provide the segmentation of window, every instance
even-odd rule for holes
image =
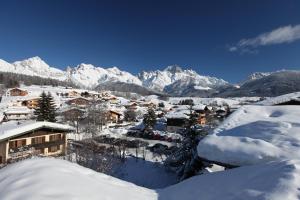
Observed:
[[[45,143],[45,137],[43,136],[41,137],[36,137],[31,139],[31,143],[34,144],[38,144]]]
[[[60,150],[60,146],[58,145],[56,146],[52,146],[48,148],[48,152],[56,152]]]
[[[26,144],[26,139],[23,139],[21,140],[10,141],[9,144],[9,148],[17,148],[23,146],[27,145]]]
[[[50,135],[49,140],[50,141],[56,141],[61,140],[61,134],[57,134],[55,135]]]

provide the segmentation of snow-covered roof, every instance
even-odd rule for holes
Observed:
[[[201,104],[197,104],[192,107],[194,110],[204,110],[206,106],[207,105]]]
[[[291,100],[295,100],[300,101],[300,92],[294,92],[296,93],[291,93],[275,97],[272,97],[265,100],[257,103],[257,104],[262,105],[273,105],[282,103],[287,102]]]
[[[32,110],[31,110],[25,106],[21,106],[23,107],[10,107],[3,112],[6,114],[28,114],[32,113]]]
[[[200,141],[198,147],[198,153],[200,157],[213,161],[217,161],[223,163],[240,166],[245,165],[249,165],[277,160],[292,159],[300,159],[300,154],[298,153],[300,150],[300,124],[299,120],[300,106],[260,106],[250,105],[248,106],[243,106],[226,119],[221,125],[210,134]]]
[[[0,187],[1,199],[20,200],[50,200],[54,199],[59,200],[74,199],[83,200],[87,199],[92,200],[104,199],[115,200],[183,200],[193,200],[197,199],[206,200],[216,200],[220,199],[225,200],[265,200],[269,199],[276,200],[291,199],[297,199],[300,195],[299,187],[300,183],[300,162],[295,160],[287,161],[280,161],[264,164],[242,167],[235,169],[195,176],[177,184],[163,189],[155,190],[150,190],[92,170],[64,160],[51,158],[35,158],[12,164],[0,170],[0,180],[5,180],[0,182]]]
[[[180,183],[169,187],[160,191],[159,196],[161,200],[193,200],[197,199],[206,200],[278,200],[288,199],[293,200],[299,199],[300,191],[299,193],[300,175],[300,161],[282,161],[280,162],[276,162],[252,166],[241,167],[234,169],[197,176],[195,176]]]
[[[42,128],[47,128],[61,130],[66,131],[70,131],[74,130],[74,128],[68,125],[43,121],[26,121],[22,122],[11,121],[7,122],[0,124],[0,140],[2,140],[18,136],[28,132]]]
[[[182,119],[187,119],[189,114],[190,114],[190,110],[184,109],[186,110],[182,109],[178,109],[180,110],[175,110],[170,112],[165,115],[166,118],[169,119],[175,119],[173,118]]]

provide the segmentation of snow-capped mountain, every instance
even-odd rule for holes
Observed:
[[[62,81],[70,81],[82,87],[91,88],[95,87],[101,83],[108,82],[123,82],[133,84],[142,85],[142,82],[135,76],[127,72],[119,70],[117,67],[107,68],[96,67],[96,66],[89,64],[85,64],[83,63],[73,68],[71,67],[67,67],[66,71],[61,70],[54,67],[51,67],[44,61],[39,57],[36,56],[22,61],[17,61],[13,63],[9,63],[5,61],[0,59],[0,71],[5,72],[9,72],[28,75],[33,76],[39,76],[39,77],[56,79]]]
[[[282,70],[280,71],[272,72],[268,75],[263,77],[247,81],[240,86],[240,88],[235,88],[227,89],[219,93],[218,95],[223,97],[227,97],[254,96],[269,97],[273,96],[277,96],[289,93],[296,92],[300,91],[300,70]]]
[[[267,76],[271,75],[271,74],[275,72],[255,72],[251,74],[246,78],[246,79],[239,84],[240,85],[242,85],[251,81],[260,79]]]
[[[66,80],[66,72],[63,71],[53,67],[51,67],[46,63],[39,57],[36,56],[22,61],[17,61],[13,63],[12,62],[13,67],[13,71],[9,71],[12,72],[34,76],[38,76],[46,78],[52,78],[63,81]]]
[[[97,86],[102,83],[109,82],[123,82],[133,84],[142,85],[142,82],[135,76],[127,72],[119,70],[117,67],[107,68],[107,69],[99,67],[96,67],[90,64],[84,64],[84,63],[72,68],[68,67],[67,72],[67,74],[69,79],[76,84],[86,87],[92,88]]]
[[[136,76],[128,72],[119,70],[117,67],[105,68],[95,66],[91,64],[80,64],[75,67],[69,67],[65,70],[61,70],[50,66],[39,57],[33,57],[22,61],[10,63],[0,59],[0,71],[54,79],[70,82],[84,88],[97,88],[101,84],[103,88],[120,91],[121,90],[135,92],[143,90],[149,93],[157,92],[160,94],[166,93],[175,96],[200,96],[204,97],[221,96],[270,96],[281,95],[286,93],[299,91],[300,72],[284,70],[273,72],[257,72],[250,75],[247,80],[243,82],[237,87],[221,79],[213,77],[200,75],[193,70],[183,69],[176,65],[167,67],[163,70],[148,71],[148,72],[143,71]]]
[[[225,81],[214,77],[200,75],[196,72],[192,70],[184,70],[180,67],[176,65],[173,66],[169,66],[161,71],[159,70],[146,72],[144,71],[138,75],[139,78],[142,82],[144,86],[155,90],[168,92],[169,93],[173,92],[179,88],[183,90],[189,87],[193,87],[196,90],[208,90],[217,88],[229,84]]]
[[[61,81],[70,81],[82,87],[91,88],[97,87],[100,83],[119,82],[143,86],[156,91],[180,94],[178,91],[182,91],[188,88],[192,88],[195,90],[208,90],[217,88],[224,85],[228,84],[226,81],[212,77],[199,75],[198,73],[192,70],[184,70],[178,66],[169,66],[161,71],[159,70],[140,73],[137,77],[128,72],[119,70],[117,67],[105,68],[101,67],[97,67],[91,64],[80,64],[75,67],[67,67],[66,71],[61,70],[54,67],[51,67],[39,57],[36,56],[22,61],[17,61],[13,63],[9,63],[3,60],[0,60],[0,71],[16,73],[47,78],[57,79]]]

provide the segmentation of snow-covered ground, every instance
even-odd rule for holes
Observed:
[[[299,120],[300,106],[253,106],[244,106],[237,110],[209,135],[199,142],[198,147],[198,153],[200,157],[210,160],[238,166],[262,163],[276,160],[295,159],[300,160],[299,148],[300,146],[300,124]]]
[[[265,100],[257,103],[257,104],[262,105],[273,105],[278,104],[292,100],[296,100],[300,101],[300,92],[294,92],[296,93],[291,93],[275,97],[269,98],[268,98]]]
[[[52,199],[61,200],[97,200],[102,199],[113,200],[128,199],[132,200],[151,199],[157,199],[157,194],[153,191],[145,188],[139,187],[133,184],[111,177],[63,160],[47,158],[49,159],[31,159],[11,165],[0,170],[0,200],[54,200]]]
[[[125,162],[125,163],[118,167],[117,172],[117,177],[121,179],[135,184],[141,186],[152,189],[163,188],[167,186],[175,184],[178,180],[177,179],[176,174],[166,171],[166,169],[162,163],[160,162],[154,162],[146,160],[138,159],[138,160],[132,157],[128,157]]]
[[[210,98],[192,97],[171,97],[170,96],[169,101],[171,104],[177,104],[181,101],[187,99],[192,99],[195,105],[196,104],[212,105],[221,106],[228,105],[231,107],[235,107],[240,105],[241,104],[247,104],[251,102],[256,102],[260,100],[260,97],[244,97],[226,98]]]
[[[297,200],[300,196],[299,188],[300,180],[300,161],[282,161],[280,162],[276,162],[252,166],[242,167],[230,170],[197,176],[191,178],[178,184],[159,191],[159,200],[193,200],[197,199],[206,200],[284,200]]]
[[[87,199],[91,200],[95,199],[119,200],[121,199],[128,200],[194,200],[198,199],[205,200],[214,200],[218,199],[227,200],[281,200],[286,199],[290,200],[299,199],[300,194],[299,190],[300,178],[300,165],[299,161],[280,161],[264,164],[242,167],[226,171],[196,176],[180,183],[163,189],[155,190],[148,189],[99,173],[64,160],[44,158],[45,159],[32,159],[13,164],[0,170],[0,199],[11,200],[48,200],[53,199],[60,200],[83,200]],[[144,176],[145,180],[149,177]]]

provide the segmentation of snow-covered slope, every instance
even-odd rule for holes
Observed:
[[[291,200],[295,200],[299,199],[300,191],[299,193],[300,175],[300,161],[282,161],[280,162],[276,162],[252,166],[242,167],[225,171],[202,175],[193,177],[180,183],[169,187],[161,191],[159,196],[159,200],[281,200],[286,199]]]
[[[107,68],[107,69],[99,67],[96,67],[90,64],[84,64],[84,63],[79,65],[74,68],[68,68],[68,76],[70,80],[82,86],[88,87],[90,88],[95,87],[101,83],[110,82],[122,82],[140,85],[142,85],[141,81],[138,78],[131,74],[127,72],[119,70],[117,67]]]
[[[97,200],[101,199],[114,200],[126,199],[131,200],[139,200],[143,199],[147,200],[152,199],[156,199],[156,193],[153,191],[145,188],[139,187],[135,185],[91,170],[69,162],[57,159],[32,159],[12,165],[0,170],[0,199],[7,200],[54,200],[69,200],[73,199],[82,200]]]
[[[281,95],[276,97],[272,97],[268,98],[266,100],[256,103],[259,105],[274,105],[286,102],[293,100],[299,101],[300,103],[300,92],[293,92],[295,93],[284,94],[286,95]]]
[[[33,76],[37,76],[45,78],[50,78],[59,80],[64,81],[71,81],[74,83],[87,88],[92,88],[102,83],[110,81],[111,82],[122,82],[140,85],[143,83],[135,76],[127,72],[119,70],[117,67],[107,68],[96,67],[96,66],[89,64],[85,64],[83,63],[73,68],[68,67],[66,71],[61,70],[50,66],[38,56],[21,61],[17,61],[12,64],[0,59],[0,71],[5,72],[9,72],[28,75]]]
[[[295,200],[299,198],[300,170],[300,165],[299,161],[283,161],[245,167],[208,174],[196,176],[177,184],[164,189],[156,190],[147,189],[91,170],[70,162],[58,159],[41,158],[22,161],[8,166],[0,170],[0,199],[7,200],[68,200],[74,199],[79,200],[96,200],[100,199],[111,200],[198,200],[214,200],[218,199],[227,200],[280,200],[284,199]]]
[[[16,70],[15,71],[15,66],[9,63],[4,60],[0,59],[0,71],[5,72],[15,72]]]
[[[300,154],[298,153],[300,150],[300,125],[299,120],[300,106],[260,106],[248,105],[240,108],[230,116],[212,133],[199,142],[198,147],[198,153],[200,157],[205,158],[209,160],[238,166],[249,165],[260,163],[265,163],[270,161],[292,159],[300,160]]]
[[[245,81],[244,81],[239,85],[241,85],[248,82],[262,78],[268,76],[272,74],[272,72],[255,72],[251,74],[250,74]]]
[[[197,90],[208,90],[229,84],[225,81],[214,77],[200,75],[196,72],[192,70],[184,70],[178,66],[174,66],[169,66],[163,70],[159,70],[146,72],[144,71],[138,75],[144,86],[148,87],[155,90],[164,91],[168,90],[167,92],[171,93],[179,89],[183,90],[188,87],[192,87]]]
[[[57,79],[62,81],[66,80],[66,73],[63,71],[53,67],[51,67],[46,63],[39,57],[36,56],[22,61],[17,61],[12,64],[14,66],[14,70],[10,72],[13,72],[28,75],[35,76],[39,76],[45,78],[50,78]]]

